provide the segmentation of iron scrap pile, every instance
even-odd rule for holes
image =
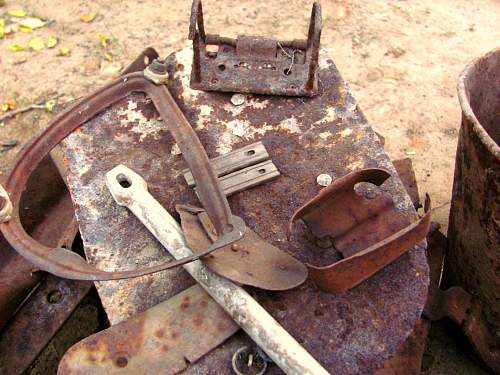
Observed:
[[[419,373],[430,321],[449,317],[460,326],[487,367],[500,372],[498,301],[500,291],[498,270],[500,161],[498,115],[495,107],[500,88],[492,83],[500,77],[500,50],[494,51],[470,64],[460,78],[459,91],[463,113],[450,219],[449,242],[431,223],[430,197],[422,205],[410,159],[391,162],[383,150],[383,139],[369,126],[328,53],[320,48],[321,6],[314,3],[307,40],[282,41],[246,35],[233,39],[205,32],[201,0],[193,0],[189,36],[194,45],[161,59],[152,47],[144,51],[117,79],[58,114],[42,134],[24,147],[0,187],[0,370],[8,375],[25,372],[87,294],[95,289],[110,326],[71,346],[59,363],[59,374],[165,373],[270,374],[374,373],[381,374]]]

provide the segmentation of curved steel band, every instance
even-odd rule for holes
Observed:
[[[185,264],[239,239],[244,235],[245,225],[241,219],[232,215],[228,202],[210,165],[208,157],[198,137],[179,109],[167,88],[163,85],[155,85],[144,77],[142,71],[135,71],[120,77],[86,98],[78,101],[72,106],[58,115],[41,135],[25,146],[18,157],[10,174],[7,178],[4,186],[13,204],[12,219],[0,225],[0,229],[9,243],[22,255],[41,269],[64,278],[87,280],[112,280],[142,276]],[[75,253],[64,249],[52,249],[39,243],[27,234],[20,221],[19,210],[20,199],[29,177],[43,158],[67,136],[93,117],[132,92],[143,92],[151,98],[160,115],[175,139],[198,185],[198,196],[210,217],[220,237],[209,249],[195,256],[143,269],[109,272],[96,269]],[[143,69],[148,64],[139,60],[157,55],[154,50],[148,48],[126,71]]]

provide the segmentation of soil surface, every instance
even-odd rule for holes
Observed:
[[[498,46],[500,41],[500,0],[341,1],[329,0],[322,3],[323,21],[322,46],[329,48],[336,64],[351,88],[362,110],[377,132],[385,137],[387,152],[391,158],[412,157],[421,193],[427,192],[432,196],[434,219],[446,230],[452,185],[456,144],[460,122],[460,110],[455,89],[458,75],[468,61]],[[147,46],[153,46],[163,55],[186,45],[190,4],[188,0],[90,1],[36,0],[11,1],[0,7],[0,18],[9,19],[8,11],[22,8],[29,14],[48,21],[47,25],[30,33],[16,32],[0,39],[0,104],[14,99],[19,107],[40,103],[60,95],[58,105],[85,95],[114,77]],[[207,32],[235,36],[240,33],[285,39],[304,38],[307,32],[311,2],[292,0],[255,1],[247,0],[203,0]],[[43,109],[36,109],[0,122],[0,145],[14,140],[19,144],[11,149],[0,148],[0,174],[4,173],[21,146],[48,123],[52,115]],[[51,35],[59,38],[56,48],[33,51],[12,52],[8,47],[15,43],[25,45],[35,36],[46,41]],[[97,11],[95,19],[88,23],[81,21],[80,16]],[[71,49],[68,56],[58,56],[60,47]],[[429,366],[425,374],[443,373]]]

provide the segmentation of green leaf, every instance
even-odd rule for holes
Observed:
[[[29,47],[35,51],[40,51],[44,49],[45,49],[45,45],[41,37],[35,37],[29,41],[28,46]]]
[[[58,39],[56,37],[52,36],[50,36],[47,41],[47,48],[52,49],[50,48],[54,48],[58,43]]]
[[[13,52],[25,51],[26,49],[26,47],[17,43],[16,43],[9,45],[9,50]]]
[[[69,56],[71,52],[72,51],[68,48],[66,47],[63,47],[59,48],[58,56]]]
[[[109,36],[105,34],[99,33],[98,36],[100,43],[104,49],[108,45],[110,41],[110,37]]]
[[[53,110],[56,104],[56,100],[48,100],[45,104],[45,109],[49,112],[53,112]]]
[[[23,10],[22,9],[18,9],[16,10],[12,10],[8,12],[9,14],[10,15],[14,17],[25,17],[27,13]]]
[[[82,22],[89,23],[91,22],[96,18],[97,14],[96,12],[90,12],[92,13],[85,14],[80,16],[80,19]]]

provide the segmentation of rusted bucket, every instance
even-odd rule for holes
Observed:
[[[498,339],[500,332],[500,164],[500,148],[498,144],[500,140],[500,49],[497,49],[469,63],[461,75],[458,84],[458,94],[462,111],[462,121],[458,144],[448,235],[449,239],[449,246],[446,263],[446,276],[449,283],[462,286],[470,293],[479,298],[487,321]]]

